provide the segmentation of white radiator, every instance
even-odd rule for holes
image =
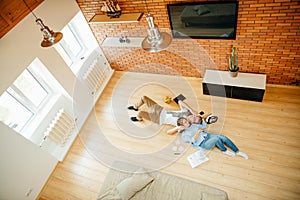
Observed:
[[[57,112],[57,113],[54,118],[49,125],[46,131],[45,131],[43,140],[40,144],[41,147],[43,143],[47,138],[48,138],[57,143],[62,145],[62,146],[66,143],[68,139],[71,135],[75,127],[75,122],[71,116],[62,108]]]
[[[102,67],[99,61],[99,58],[95,58],[91,63],[87,70],[86,71],[83,75],[83,80],[87,82],[89,88],[94,92],[98,91],[98,90],[102,84],[102,82],[106,79],[105,70],[106,72],[106,67]]]

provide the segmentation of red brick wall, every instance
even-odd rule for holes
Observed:
[[[267,77],[267,83],[273,84],[292,85],[300,80],[300,4],[299,0],[239,0],[239,8],[237,36],[236,40],[173,39],[171,46],[166,50],[156,53],[149,53],[144,51],[139,48],[130,48],[102,47],[112,67],[117,70],[164,74],[170,74],[188,76],[202,77],[206,68],[224,70],[228,70],[227,59],[233,45],[238,47],[239,61],[240,72],[266,73]],[[123,36],[134,37],[146,37],[148,24],[146,23],[145,14],[138,23],[95,24],[91,24],[90,26],[100,44],[107,37],[119,37]],[[170,3],[183,2],[181,1],[147,0],[147,2],[150,13],[154,15],[154,20],[160,29],[160,31],[165,31],[170,33],[170,29],[166,5]],[[123,13],[138,12],[147,13],[145,1],[117,0]],[[78,4],[82,10],[87,20],[89,20],[96,13],[100,11],[101,6],[100,1],[92,0],[77,0]]]

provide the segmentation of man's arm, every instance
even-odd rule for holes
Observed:
[[[213,113],[209,113],[207,114],[203,114],[201,117],[206,120],[207,117]]]
[[[179,100],[178,103],[180,107],[181,110],[185,109],[184,108],[188,109],[191,113],[195,115],[196,114],[198,113],[194,110],[187,104],[181,100]]]

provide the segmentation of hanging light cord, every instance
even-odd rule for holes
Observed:
[[[149,16],[148,3],[147,5],[147,0],[144,0],[144,1],[146,5],[146,9]]]
[[[36,19],[37,21],[38,18],[37,17],[32,10],[28,5],[25,0],[23,0],[23,1],[26,6],[30,11],[32,14]]]
[[[29,6],[25,0],[21,0],[23,1],[25,5],[35,18],[36,23],[41,27],[40,29],[43,33],[43,40],[41,44],[42,47],[49,47],[58,42],[63,38],[63,34],[59,32],[55,32],[49,29],[49,27],[44,25],[42,20],[35,15],[33,11]]]

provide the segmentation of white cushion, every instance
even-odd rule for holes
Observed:
[[[136,193],[140,191],[144,188],[154,180],[153,176],[152,178],[148,173],[147,174],[143,168],[140,168],[140,169],[136,171],[134,175],[123,180],[116,186],[117,191],[118,191],[122,200],[127,200],[134,196]]]

